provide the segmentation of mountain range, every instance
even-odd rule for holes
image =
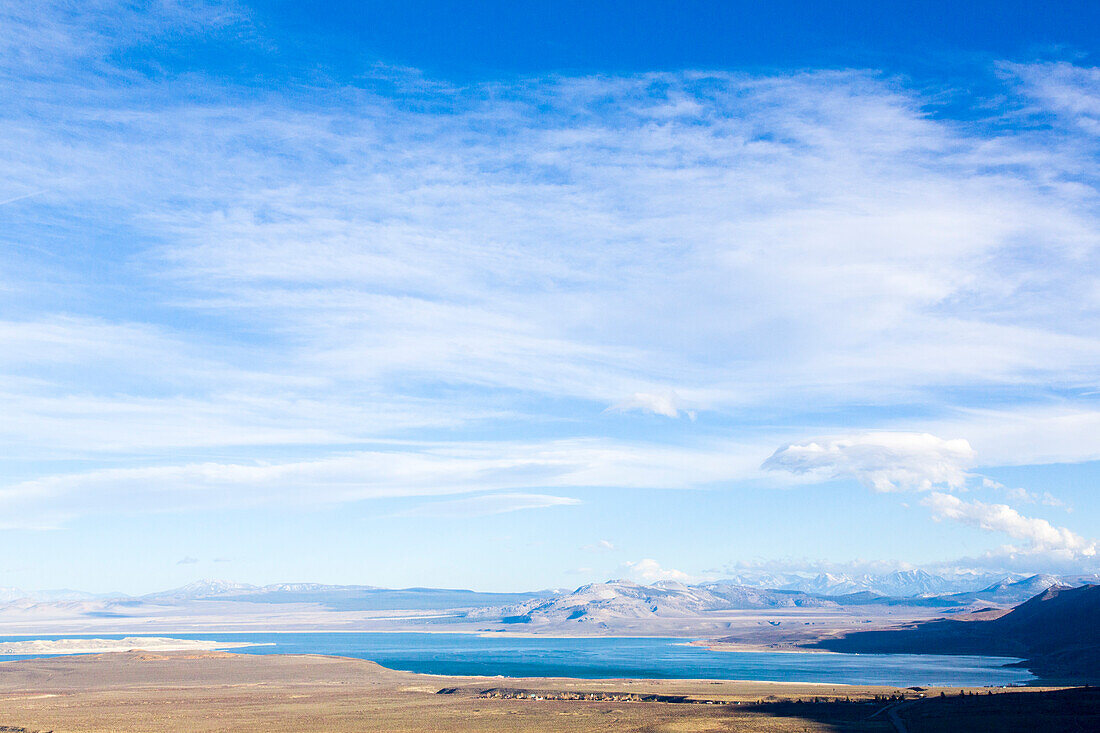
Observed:
[[[646,586],[626,580],[613,580],[608,582],[585,585],[570,593],[532,599],[512,606],[483,608],[465,614],[470,619],[503,619],[504,623],[549,624],[568,622],[590,625],[609,625],[617,620],[662,617],[693,617],[705,612],[736,609],[796,607],[837,607],[837,602],[801,593],[763,590],[722,583],[712,583],[689,586],[675,581],[662,581]]]
[[[878,596],[901,598],[934,596],[977,591],[999,582],[1011,582],[1029,577],[1024,574],[1004,574],[968,572],[939,575],[916,569],[895,571],[883,574],[864,573],[848,574],[824,572],[815,574],[804,572],[773,573],[769,572],[747,572],[733,575],[722,581],[743,586],[796,591],[825,596],[841,596],[859,593],[868,593]]]
[[[757,608],[820,604],[860,605],[883,603],[898,605],[964,606],[979,603],[1004,606],[1019,603],[1052,586],[1100,583],[1100,576],[1010,575],[971,575],[949,578],[918,570],[880,574],[744,574],[690,585],[669,581],[645,585],[622,580],[590,584],[573,591],[554,589],[512,593],[482,592],[459,589],[419,588],[390,589],[367,585],[336,585],[312,583],[280,583],[260,586],[220,580],[200,580],[180,587],[135,597],[119,593],[91,593],[66,589],[29,592],[14,588],[0,588],[0,604],[21,601],[49,602],[121,599],[153,603],[214,600],[260,603],[318,603],[337,610],[449,609],[515,607],[517,617],[525,614],[533,601],[553,600],[544,612],[553,615],[554,610],[585,597],[609,607],[618,604],[623,610],[637,599],[647,597],[659,599],[657,614],[675,614],[677,609],[726,608]]]

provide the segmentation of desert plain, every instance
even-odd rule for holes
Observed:
[[[1094,730],[1100,728],[1096,693],[1087,688],[907,689],[887,687],[739,681],[530,679],[494,677],[448,677],[393,671],[366,660],[312,655],[251,655],[212,651],[151,652],[136,650],[95,655],[43,658],[0,663],[0,731],[71,733],[345,733],[375,731],[669,731],[811,731]]]

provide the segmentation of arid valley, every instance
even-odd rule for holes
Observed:
[[[258,731],[590,731],[607,730],[688,731],[974,730],[975,721],[1000,721],[996,730],[1025,730],[1042,720],[1089,726],[1100,721],[1097,693],[1078,686],[1094,663],[1090,656],[1078,667],[1052,667],[1049,660],[1090,649],[1092,632],[1076,627],[1100,604],[1100,585],[1062,586],[1061,579],[1039,576],[998,583],[976,591],[905,597],[815,594],[723,584],[638,584],[615,581],[574,590],[502,596],[436,589],[397,590],[300,584],[259,588],[220,583],[201,583],[143,598],[16,600],[0,606],[1,636],[17,639],[0,646],[0,655],[16,655],[16,661],[0,662],[0,730],[86,733]],[[281,639],[317,636],[349,640],[377,632],[518,641],[543,639],[681,639],[715,662],[744,651],[771,659],[754,679],[649,679],[587,672],[579,677],[509,675],[507,665],[474,676],[401,671],[370,662],[370,652],[349,654],[284,653]],[[888,642],[893,653],[985,654],[1028,657],[1030,650],[997,624],[1012,629],[1024,624],[1026,638],[1043,637],[1034,627],[1063,627],[1074,638],[1019,664],[1040,673],[1026,685],[841,684],[781,681],[786,660],[812,652],[825,661],[855,658],[832,650]],[[1032,599],[1017,600],[1042,587]]]

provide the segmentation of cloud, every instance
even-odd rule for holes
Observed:
[[[1042,395],[1094,388],[1100,353],[1100,291],[1094,283],[1100,249],[1095,134],[1096,71],[1068,64],[1003,66],[1000,108],[1054,117],[1058,125],[1013,125],[999,113],[956,120],[928,112],[939,94],[869,70],[739,74],[695,72],[517,79],[453,86],[408,70],[380,69],[349,82],[247,86],[195,67],[175,82],[125,65],[133,49],[187,59],[188,39],[211,38],[264,54],[263,31],[230,4],[160,3],[152,13],[100,2],[80,13],[23,2],[11,5],[0,28],[6,103],[0,113],[7,265],[0,277],[0,305],[19,315],[0,325],[0,455],[2,522],[49,527],[83,514],[362,500],[366,498],[594,486],[681,488],[732,484],[756,477],[762,453],[813,425],[852,425],[856,405],[877,405],[881,415],[921,415],[930,435],[964,435],[991,462],[1065,461],[1099,457],[1100,410],[1082,395],[1043,403]],[[880,433],[786,446],[764,465],[798,475],[853,477],[879,490],[959,488],[972,462],[961,444],[899,433]],[[678,447],[647,438],[591,441],[605,405],[673,417],[705,410],[733,434],[729,443],[689,433]],[[470,435],[518,435],[517,443],[394,448],[443,428]],[[557,424],[574,443],[537,442],[535,425]]]
[[[998,407],[965,408],[953,411],[952,416],[931,420],[925,424],[933,434],[965,435],[986,466],[1030,465],[1100,460],[1100,445],[1092,438],[1100,429],[1100,410],[1090,400],[1076,405],[1068,400],[1055,405],[1033,404],[1014,408]]]
[[[0,527],[56,527],[79,515],[124,511],[128,513],[187,511],[260,506],[316,506],[383,498],[442,495],[543,488],[618,487],[677,489],[710,486],[752,461],[757,449],[727,445],[731,456],[715,451],[700,451],[590,439],[534,443],[508,442],[400,443],[306,461],[229,463],[211,462],[107,469],[51,475],[0,487]]]
[[[1081,67],[1064,61],[1027,64],[1002,63],[998,66],[1006,75],[1018,81],[1021,91],[1033,100],[1034,105],[1027,111],[1041,115],[1053,111],[1060,120],[1080,128],[1091,135],[1100,136],[1100,69]]]
[[[687,583],[693,582],[697,579],[686,573],[674,569],[661,567],[658,562],[649,558],[636,561],[626,561],[621,567],[634,579],[644,583],[651,583],[659,581],[675,581]]]
[[[1092,558],[1097,554],[1097,541],[1087,539],[1066,528],[1055,526],[1043,519],[1024,516],[1007,505],[964,501],[955,496],[935,491],[923,499],[922,504],[931,510],[936,520],[949,519],[990,531],[1001,532],[1017,539],[1027,540],[1028,546],[1023,550],[1014,548],[1013,552],[1046,553],[1062,554],[1073,558]]]
[[[684,403],[674,391],[663,393],[654,394],[648,393],[635,393],[629,398],[615,404],[608,408],[608,411],[615,412],[640,411],[671,418],[678,418],[682,414],[694,420],[696,416],[696,411],[684,409]]]
[[[583,502],[575,498],[538,494],[494,494],[467,498],[422,504],[409,510],[400,513],[401,516],[446,517],[459,517],[466,518],[499,514],[528,509],[576,505]]]
[[[179,565],[197,564],[199,562],[197,558],[189,556],[186,556],[178,560],[176,564]]]
[[[1073,510],[1066,503],[1052,494],[1048,491],[1036,492],[1029,491],[1018,487],[1016,488],[998,487],[1003,489],[1010,498],[1018,502],[1031,503],[1037,503],[1047,506],[1064,508],[1067,512]]]
[[[940,569],[955,572],[970,568],[1019,568],[1021,558],[1027,558],[1033,569],[1042,564],[1067,568],[1075,561],[1091,559],[1096,553],[1096,541],[1086,539],[1066,528],[1057,527],[1042,519],[1027,517],[1007,505],[965,501],[944,491],[977,488],[1002,492],[1018,500],[1050,506],[1064,506],[1059,500],[1048,492],[1030,492],[1024,489],[1011,489],[998,482],[967,470],[977,456],[965,439],[945,440],[926,433],[865,433],[841,437],[825,438],[788,445],[777,450],[762,466],[769,470],[784,470],[817,478],[854,478],[875,491],[933,491],[920,503],[931,510],[934,520],[952,520],[1027,541],[1026,547],[1006,546],[987,553],[980,559],[966,558],[940,563]],[[785,561],[774,567],[784,567],[789,564]],[[767,562],[761,568],[773,567]]]
[[[945,440],[926,433],[874,432],[844,436],[820,438],[801,443],[793,443],[780,448],[764,462],[762,468],[829,478],[853,478],[879,492],[916,490],[925,491],[938,487],[962,488],[972,476],[966,470],[974,460],[974,451],[965,439]]]
[[[605,539],[601,539],[596,542],[581,547],[582,550],[589,552],[605,552],[612,551],[616,548],[613,543]]]
[[[819,558],[799,557],[784,557],[782,558],[760,558],[752,560],[741,560],[725,564],[719,568],[708,570],[709,574],[723,576],[744,576],[750,578],[766,577],[770,575],[801,574],[816,574],[881,575],[901,570],[912,570],[918,567],[911,562],[885,559],[875,560],[854,559],[847,561],[832,561]]]

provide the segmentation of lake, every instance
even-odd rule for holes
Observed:
[[[1025,669],[1003,666],[1020,660],[1000,657],[925,655],[719,652],[686,644],[684,639],[656,638],[538,638],[497,636],[485,637],[469,634],[300,632],[291,633],[212,633],[159,635],[173,638],[244,642],[268,645],[233,649],[234,653],[265,654],[324,654],[368,659],[391,669],[446,675],[611,678],[729,679],[853,684],[967,686],[1024,684],[1035,678]],[[4,637],[3,641],[73,638],[73,635],[45,636]],[[95,634],[95,638],[121,638],[128,635]],[[27,658],[7,656],[0,660]]]

